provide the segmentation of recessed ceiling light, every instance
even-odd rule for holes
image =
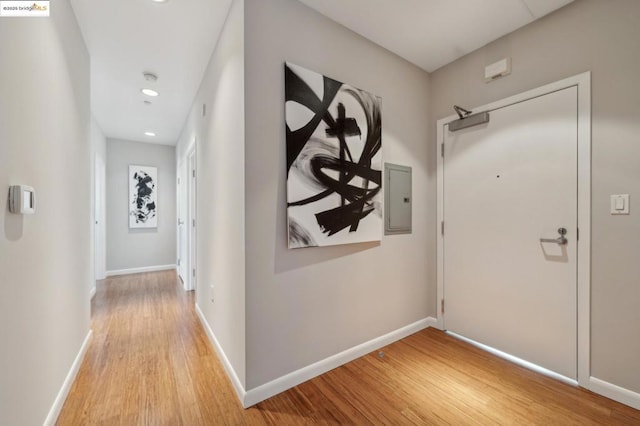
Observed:
[[[156,91],[151,89],[145,88],[140,90],[142,91],[141,92],[146,95],[148,96],[155,97],[159,95],[160,94]]]
[[[157,135],[153,132],[145,132],[144,134],[147,136],[153,137]]]
[[[153,2],[158,3],[164,3],[168,1],[169,0],[152,0]]]

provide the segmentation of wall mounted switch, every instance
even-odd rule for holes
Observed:
[[[611,200],[610,204],[611,208],[610,211],[612,215],[629,215],[629,194],[618,194],[616,195],[611,195]]]

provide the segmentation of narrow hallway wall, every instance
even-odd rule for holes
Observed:
[[[244,126],[245,121],[244,78],[245,55],[244,42],[244,0],[234,0],[202,81],[176,149],[178,161],[183,161],[193,144],[197,146],[197,305],[202,315],[233,370],[232,379],[237,389],[245,384],[245,230],[244,171],[245,167]]]
[[[42,425],[50,412],[55,421],[54,403],[89,331],[89,290],[93,280],[91,236],[91,171],[89,83],[89,56],[73,12],[68,0],[51,1],[51,16],[39,18],[0,18],[0,59],[0,189],[2,204],[0,211],[0,418],[1,425]],[[8,187],[17,184],[33,186],[36,192],[36,214],[23,216],[9,213],[7,207]]]

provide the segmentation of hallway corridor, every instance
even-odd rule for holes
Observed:
[[[640,412],[584,390],[566,385],[519,367],[459,341],[435,329],[427,329],[382,349],[384,357],[373,353],[298,386],[246,410],[242,409],[197,317],[194,307],[194,293],[184,293],[174,270],[110,278],[100,282],[93,303],[92,327],[94,332],[90,347],[58,421],[58,425],[215,425],[269,424],[284,425],[309,424],[633,424],[640,424]]]
[[[243,411],[200,323],[194,308],[194,293],[183,290],[175,270],[114,277],[98,282],[97,292],[92,302],[92,321],[93,337],[85,359],[58,421],[57,425],[189,425],[230,423],[235,424],[261,420],[258,412]]]

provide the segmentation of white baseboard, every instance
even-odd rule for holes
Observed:
[[[634,408],[640,410],[640,394],[621,387],[590,376],[588,389],[594,392],[616,401]]]
[[[95,285],[91,288],[90,293],[90,300],[92,300],[96,293],[96,289],[97,290]]]
[[[441,321],[438,319],[431,317],[427,317],[425,320],[427,324],[427,326],[423,328],[425,328],[434,327],[432,328],[442,329]]]
[[[311,379],[345,364],[369,353],[431,326],[436,326],[438,321],[434,318],[430,317],[418,321],[396,330],[351,348],[293,372],[250,390],[246,392],[242,403],[245,408],[249,407]]]
[[[74,382],[83,360],[87,351],[92,334],[92,330],[89,331],[63,383],[62,387],[58,393],[50,410],[43,424],[45,426],[53,426],[56,422],[64,404],[73,383]]]
[[[195,307],[198,316],[207,335],[220,359],[227,374],[231,381],[238,398],[244,407],[244,401],[246,397],[246,392],[235,371],[219,342],[215,336],[199,306],[197,303]]]
[[[429,317],[434,323],[430,326],[440,330],[444,331],[444,325],[443,316],[439,314],[438,318]]]
[[[145,267],[134,268],[117,270],[111,270],[106,272],[106,276],[109,277],[123,275],[151,272],[162,271],[167,270],[176,269],[176,264],[170,265],[161,265]]]

